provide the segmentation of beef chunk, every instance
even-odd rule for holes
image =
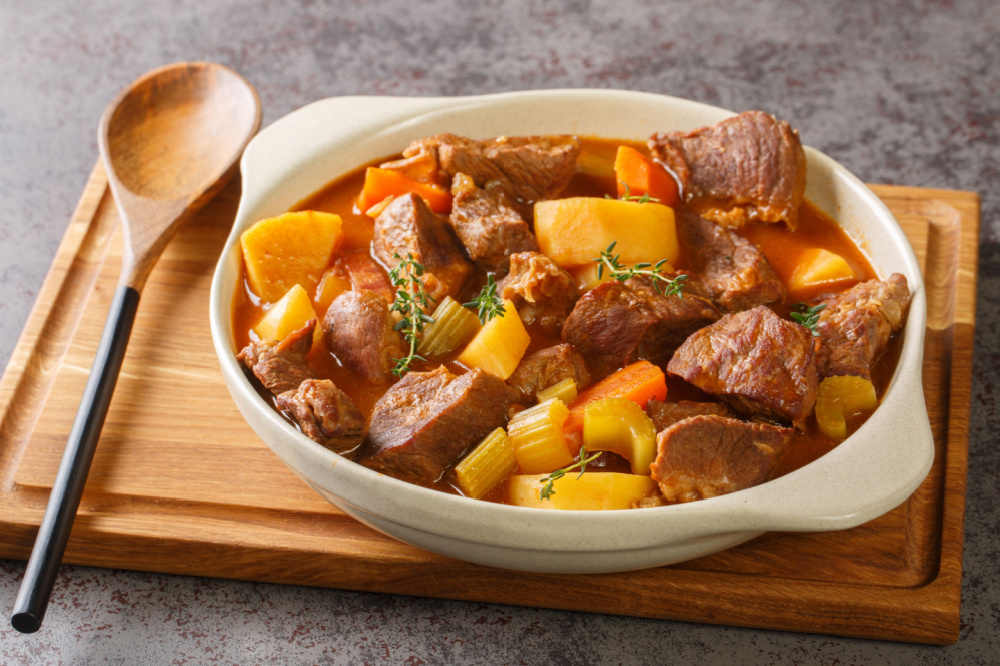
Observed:
[[[511,254],[528,251],[539,251],[537,241],[526,223],[503,191],[491,183],[484,189],[480,189],[468,175],[458,172],[452,182],[453,201],[450,224],[472,260],[486,270],[494,272],[501,276],[508,272]]]
[[[312,345],[316,320],[310,320],[304,327],[290,334],[280,342],[268,340],[251,342],[238,354],[237,359],[250,369],[266,388],[275,395],[298,388],[301,382],[318,376],[306,360]]]
[[[696,402],[692,401],[662,402],[652,398],[647,404],[645,411],[653,422],[657,432],[661,431],[678,422],[695,416],[706,415],[712,415],[733,418],[737,415],[726,405],[718,402]]]
[[[498,286],[498,291],[503,299],[510,299],[514,304],[522,321],[527,324],[538,324],[544,327],[556,329],[561,327],[577,301],[579,293],[574,281],[568,273],[545,255],[537,252],[522,252],[510,256],[510,272]]]
[[[440,170],[452,177],[459,173],[468,174],[479,188],[493,182],[508,195],[515,204],[521,205],[558,196],[570,181],[577,169],[576,160],[580,150],[580,141],[572,136],[499,137],[483,141],[479,141],[448,134],[442,134],[423,139],[412,144],[403,152],[405,159],[428,153],[435,155]]]
[[[537,351],[524,357],[506,382],[518,391],[521,401],[534,401],[539,391],[546,389],[567,378],[574,379],[579,390],[588,385],[590,381],[590,375],[583,357],[570,345],[565,343]]]
[[[431,372],[410,372],[388,390],[375,406],[370,425],[368,444],[361,462],[370,468],[403,480],[421,484],[433,483],[468,450],[493,430],[506,424],[506,410],[515,397],[514,391],[496,376],[477,369],[460,376],[452,375],[443,366]]]
[[[665,360],[690,334],[717,320],[721,313],[710,302],[694,296],[662,296],[647,278],[632,278],[623,283],[616,281],[602,283],[581,297],[563,326],[562,334],[563,340],[573,345],[586,359],[597,376],[602,377],[639,359],[647,359],[655,362]]]
[[[717,322],[692,334],[677,351],[667,366],[668,371],[683,378],[707,393],[718,396],[743,415],[785,420],[798,425],[811,414],[818,391],[815,344],[809,331],[800,325],[782,319],[764,305],[749,310],[726,315]]]
[[[770,425],[750,423],[718,416],[704,415],[685,419],[660,432],[657,438],[658,455],[651,468],[653,480],[657,482],[666,500],[672,502],[689,502],[733,492],[755,486],[767,480],[791,440],[794,430]]]
[[[728,311],[738,311],[783,301],[786,295],[785,288],[764,256],[752,242],[708,220],[686,213],[676,215],[676,228],[683,255],[687,258],[689,265],[716,303]]]
[[[395,256],[405,259],[409,253],[426,270],[423,280],[427,293],[438,303],[446,295],[456,296],[474,269],[465,257],[459,245],[449,231],[444,220],[430,210],[420,197],[412,193],[395,198],[376,218],[374,228],[373,250],[376,257],[387,267],[392,268],[400,261]]]
[[[350,398],[330,380],[306,379],[294,390],[287,391],[276,396],[276,405],[288,414],[304,434],[328,449],[356,461],[367,430],[366,420]]]
[[[688,132],[656,133],[649,139],[648,144],[653,156],[670,168],[679,180],[685,201],[707,218],[726,226],[739,226],[750,220],[769,222],[784,221],[793,231],[797,226],[799,209],[804,199],[806,176],[806,160],[797,132],[786,122],[760,111],[750,111],[711,126]]]
[[[341,293],[328,308],[324,321],[328,344],[343,364],[373,384],[385,384],[392,380],[391,370],[395,365],[395,359],[404,357],[407,353],[401,336],[394,329],[395,323],[390,313],[388,300],[373,291],[352,291]]]
[[[901,328],[907,311],[911,295],[904,275],[894,273],[885,281],[872,280],[858,284],[846,291],[829,297],[822,301],[828,306],[821,311],[817,328],[821,342],[817,359],[820,376],[851,375],[871,380],[870,367],[885,348],[892,334]]]

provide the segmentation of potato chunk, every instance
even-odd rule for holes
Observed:
[[[339,246],[342,240],[342,222],[340,216],[316,211],[297,211],[259,221],[242,234],[241,243],[248,282],[252,291],[266,301],[273,302],[282,297],[294,284],[299,284],[309,292],[313,292],[330,260],[331,255]]]
[[[476,367],[493,374],[505,380],[513,373],[528,347],[531,340],[511,300],[504,300],[505,314],[493,318],[479,330],[459,356],[457,360],[469,367]]]
[[[857,276],[854,270],[842,256],[821,248],[812,248],[803,252],[801,260],[791,276],[788,285],[789,291],[794,293],[812,289],[821,286],[832,288],[842,288],[850,282],[857,280]]]
[[[302,328],[310,319],[317,319],[310,297],[300,284],[294,284],[284,296],[271,306],[253,330],[260,340],[283,340],[291,333]],[[322,335],[321,327],[317,327],[314,336],[314,342]]]
[[[616,242],[614,253],[620,256],[621,263],[630,265],[641,262],[655,263],[663,259],[675,263],[679,252],[673,210],[665,205],[587,197],[577,197],[557,200],[540,201],[535,204],[534,215],[535,234],[541,251],[565,269],[592,264],[612,242]]]
[[[656,492],[657,484],[650,476],[610,472],[588,472],[581,475],[574,470],[553,482],[554,494],[543,501],[540,496],[546,475],[513,475],[509,477],[507,489],[510,503],[516,506],[565,510],[615,510],[632,508]]]

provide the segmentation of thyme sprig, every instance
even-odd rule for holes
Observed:
[[[813,337],[820,337],[817,327],[821,311],[827,307],[827,304],[823,303],[809,308],[806,303],[800,302],[794,306],[797,310],[790,313],[790,318],[795,322],[810,330]]]
[[[396,252],[393,257],[398,263],[389,273],[389,278],[393,286],[397,288],[396,297],[390,308],[390,312],[398,312],[402,318],[394,325],[394,330],[401,332],[409,345],[409,352],[406,357],[395,359],[397,363],[391,372],[397,376],[401,376],[410,370],[414,360],[427,360],[415,353],[425,326],[435,320],[423,311],[435,300],[425,292],[422,277],[425,271],[424,267],[413,259],[412,254],[408,253],[405,260]]]
[[[665,258],[654,264],[646,262],[637,263],[632,267],[628,267],[620,263],[620,255],[612,254],[617,241],[613,241],[606,250],[602,251],[600,257],[593,260],[599,264],[598,273],[598,279],[602,278],[606,268],[612,277],[619,281],[623,282],[631,278],[643,275],[650,277],[653,282],[654,289],[665,296],[674,295],[682,299],[684,283],[688,276],[684,273],[672,278],[668,278],[663,275],[664,266],[669,266],[669,262]]]
[[[492,275],[487,277],[487,282],[483,287],[479,295],[471,301],[463,304],[464,307],[475,310],[478,309],[478,316],[480,323],[484,325],[493,318],[497,316],[503,316],[505,313],[505,307],[502,300],[497,293],[497,286]]]
[[[544,484],[540,492],[540,500],[549,500],[555,493],[553,484],[557,480],[565,476],[567,472],[579,467],[580,471],[576,478],[578,479],[585,473],[587,464],[600,456],[601,452],[597,451],[588,457],[586,455],[586,447],[584,446],[580,449],[579,460],[571,465],[556,470],[540,480]]]
[[[618,200],[635,202],[638,203],[662,203],[662,199],[651,197],[647,192],[640,196],[638,195],[632,195],[628,184],[624,181],[620,181],[626,191],[618,197]],[[604,198],[609,199],[615,198],[606,194]]]

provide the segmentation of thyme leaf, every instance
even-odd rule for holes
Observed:
[[[396,365],[391,372],[395,375],[400,376],[411,370],[414,361],[427,360],[415,353],[425,326],[434,321],[424,310],[435,300],[426,293],[421,277],[425,271],[424,267],[413,259],[412,254],[408,253],[405,260],[396,252],[393,257],[398,263],[389,273],[389,278],[393,286],[397,288],[396,296],[390,308],[390,312],[397,312],[402,317],[393,329],[400,332],[409,345],[409,352],[407,356],[396,359]]]
[[[790,313],[790,318],[795,322],[803,326],[808,329],[813,337],[820,337],[817,327],[821,311],[828,306],[824,303],[809,308],[806,304],[800,302],[794,306],[797,310]]]
[[[505,313],[505,307],[502,300],[497,294],[497,286],[492,275],[490,275],[478,296],[470,302],[463,304],[463,307],[475,310],[478,309],[478,316],[480,323],[484,325],[493,318],[497,316],[503,316]]]
[[[599,264],[598,273],[598,280],[603,277],[605,270],[615,279],[622,282],[637,276],[644,275],[652,278],[654,289],[665,296],[673,295],[683,299],[684,281],[688,278],[688,274],[681,274],[669,279],[663,274],[669,263],[665,258],[654,264],[644,262],[636,264],[632,267],[628,267],[620,263],[620,256],[613,253],[617,241],[613,241],[601,254],[599,258],[593,260]]]
[[[631,194],[629,185],[625,181],[620,181],[626,191],[617,198],[623,201],[629,201],[639,203],[662,203],[662,199],[651,197],[647,192],[640,196]],[[604,198],[608,199],[614,198],[606,194]]]
[[[557,480],[566,475],[566,473],[578,467],[580,470],[577,476],[578,479],[582,476],[586,469],[587,464],[600,456],[601,452],[597,451],[588,457],[586,455],[586,447],[584,446],[580,449],[579,460],[571,465],[556,470],[540,480],[543,484],[540,494],[540,500],[549,500],[555,493],[553,483]]]

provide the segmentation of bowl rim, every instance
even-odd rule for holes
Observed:
[[[782,477],[745,490],[697,502],[636,510],[600,511],[545,511],[478,501],[418,486],[375,472],[324,449],[291,426],[258,395],[236,362],[232,334],[231,305],[236,287],[232,266],[239,261],[239,233],[261,216],[278,189],[300,176],[327,151],[355,140],[362,129],[376,139],[458,113],[476,114],[484,109],[516,109],[525,104],[596,105],[639,103],[693,117],[712,118],[695,126],[703,126],[734,114],[730,111],[674,97],[634,91],[559,89],[461,97],[336,97],[314,102],[274,122],[250,143],[241,162],[244,188],[235,222],[212,280],[210,311],[213,341],[229,391],[237,403],[266,444],[310,484],[319,485],[361,514],[471,542],[544,551],[607,551],[609,531],[620,550],[651,548],[659,544],[733,532],[818,531],[853,527],[885,513],[904,501],[927,475],[933,460],[933,443],[922,394],[921,374],[926,305],[919,265],[906,236],[884,203],[847,169],[817,150],[805,147],[811,173],[818,167],[863,202],[899,254],[913,293],[900,362],[880,407],[859,431],[816,461]],[[850,479],[843,467],[858,462],[859,451],[888,436],[894,444],[859,471],[862,479]],[[835,498],[816,489],[834,491],[841,484],[872,490],[865,495],[841,493]],[[288,146],[303,145],[302,134],[313,133],[314,141],[298,153],[287,153]],[[892,423],[890,412],[917,411],[903,423]],[[787,507],[788,496],[804,500],[794,508]],[[893,459],[901,451],[912,454],[908,461]],[[343,124],[330,128],[330,118]],[[298,196],[304,200],[317,187]]]

